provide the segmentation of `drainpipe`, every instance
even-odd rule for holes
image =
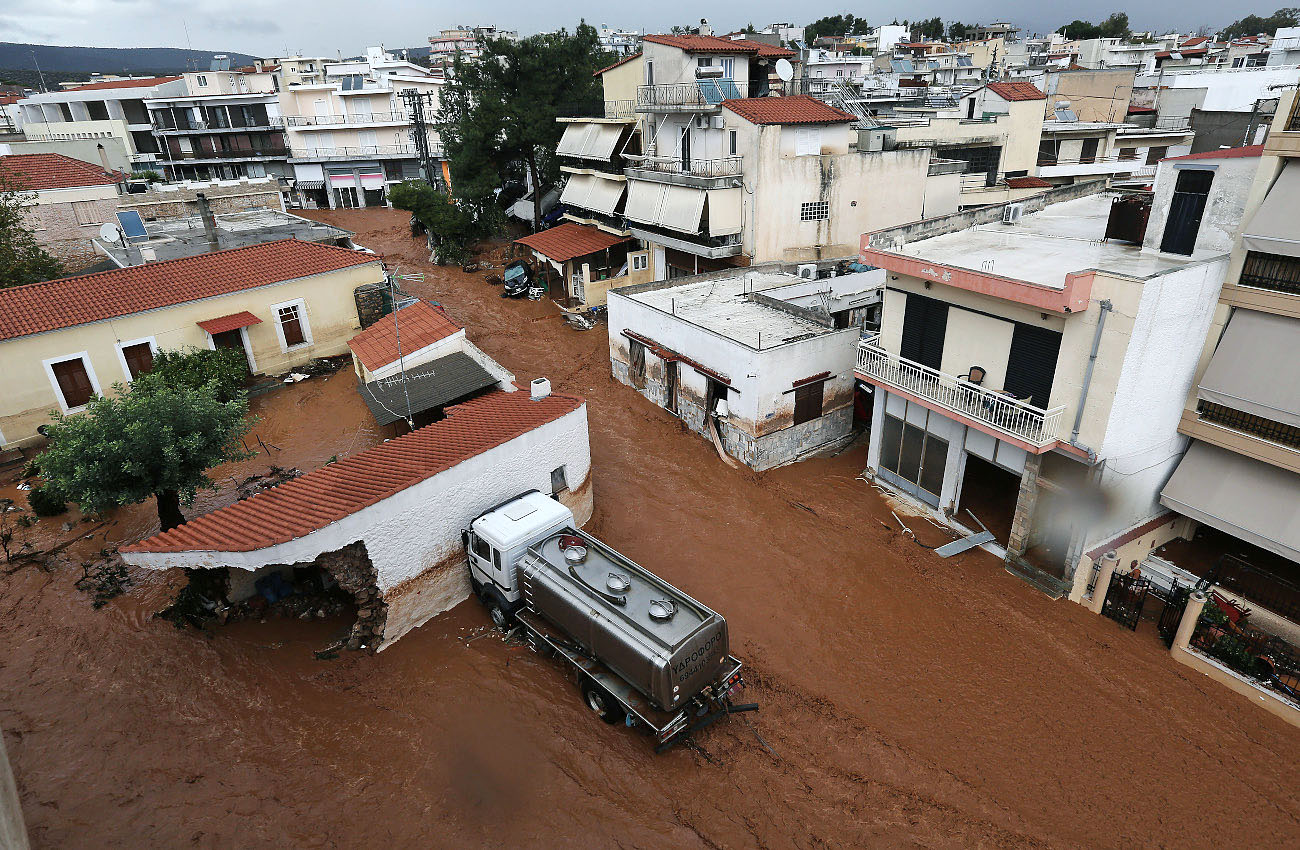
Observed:
[[[1100,311],[1089,358],[1084,377],[1070,441],[1071,445],[1076,445],[1080,431],[1084,408],[1097,358],[1101,339],[1107,315],[1112,309],[1112,302],[1108,299],[1099,302]]]
[[[219,238],[214,217],[204,193],[200,192],[195,195],[210,253],[220,250]]]

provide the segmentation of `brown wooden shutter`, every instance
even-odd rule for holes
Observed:
[[[825,382],[820,380],[798,387],[795,391],[794,424],[798,425],[821,417],[823,413],[824,387]]]
[[[150,344],[146,342],[127,346],[122,349],[123,356],[126,361],[130,377],[134,379],[147,372],[153,367],[153,353]]]
[[[65,404],[69,408],[76,408],[87,404],[93,394],[93,388],[84,364],[81,358],[73,359],[53,364],[51,368],[59,385]]]
[[[305,339],[301,324],[301,320],[298,314],[298,307],[279,308],[279,316],[286,346],[290,347],[304,343]]]

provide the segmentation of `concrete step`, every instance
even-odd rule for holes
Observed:
[[[1054,600],[1060,599],[1068,593],[1070,589],[1069,584],[1061,579],[1048,574],[1037,568],[1023,561],[1004,561],[1004,566],[1009,573],[1021,579],[1047,595]]]

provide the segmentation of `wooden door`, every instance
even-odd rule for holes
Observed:
[[[88,403],[94,392],[93,387],[83,361],[81,357],[53,364],[51,367],[64,399],[64,403],[69,409],[81,407]]]

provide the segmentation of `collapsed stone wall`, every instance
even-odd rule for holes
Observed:
[[[369,557],[364,543],[359,541],[338,550],[324,553],[316,558],[311,564],[328,572],[338,583],[340,587],[354,598],[357,606],[357,619],[353,626],[346,643],[348,649],[359,649],[363,647],[370,651],[377,650],[384,634],[389,609],[377,587],[377,572]]]

